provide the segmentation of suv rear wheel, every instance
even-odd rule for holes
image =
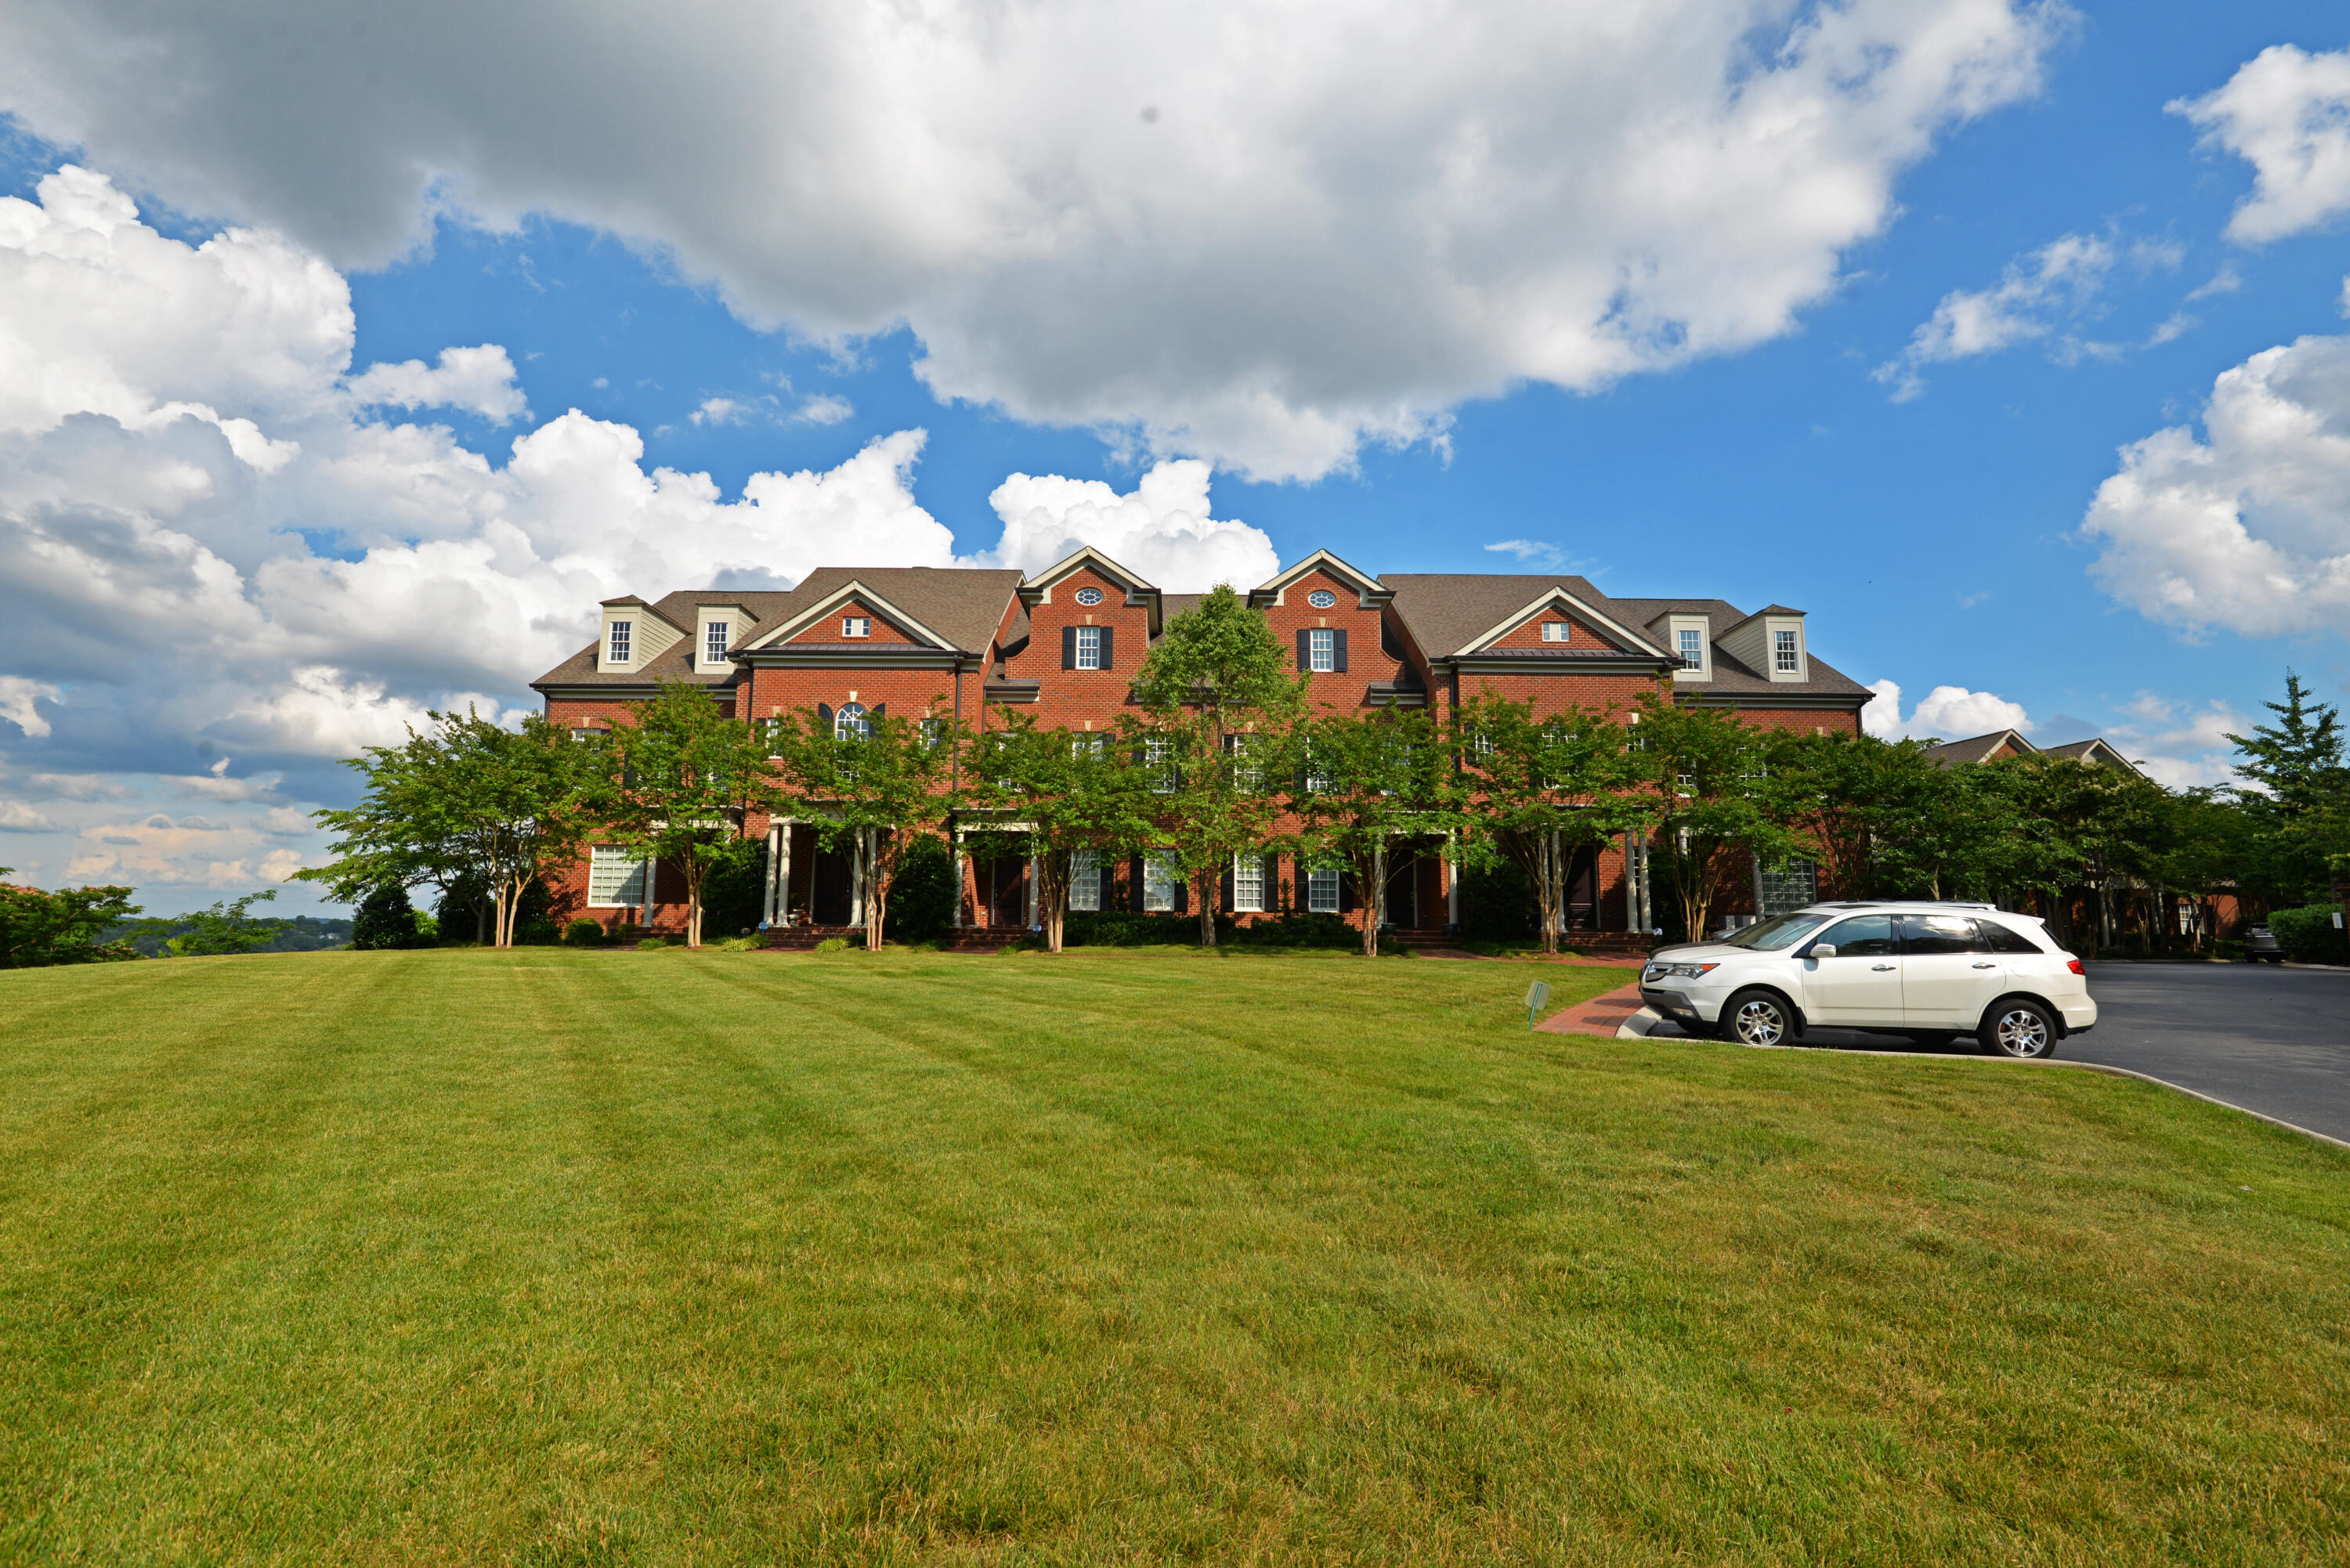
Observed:
[[[2022,999],[2008,999],[1998,1003],[1987,1012],[1977,1037],[1982,1049],[1989,1053],[2019,1059],[2038,1059],[2054,1056],[2057,1037],[2055,1026],[2046,1009],[2037,1002]]]
[[[1783,1045],[1794,1030],[1793,1012],[1783,1000],[1768,992],[1750,991],[1735,994],[1723,1008],[1716,1028],[1722,1039],[1753,1046]]]

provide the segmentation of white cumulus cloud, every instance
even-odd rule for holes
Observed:
[[[1157,0],[781,7],[754,0],[672,7],[516,0],[493,8],[365,0],[333,7],[265,0],[230,8],[55,1],[17,5],[0,25],[0,109],[177,207],[286,233],[340,265],[378,265],[426,241],[437,214],[510,227],[534,213],[591,225],[661,254],[752,321],[831,343],[906,324],[924,345],[920,372],[940,397],[998,405],[1019,418],[1116,430],[1155,453],[1203,455],[1263,478],[1318,475],[1350,463],[1360,443],[1439,436],[1452,404],[1531,379],[1578,389],[1777,337],[1839,285],[1844,253],[1888,224],[1897,179],[1949,128],[2033,93],[2064,8],[2030,0],[1530,0],[1448,7],[1385,0]],[[168,88],[125,60],[169,61]]]
[[[2350,212],[2350,49],[2313,55],[2288,43],[2267,47],[2219,88],[2199,98],[2177,99],[2167,107],[2197,127],[2206,142],[2251,161],[2255,171],[2254,189],[2234,212],[2227,231],[2231,238],[2250,244],[2272,241],[2317,227]]]
[[[2082,524],[2085,535],[2103,547],[2092,573],[2118,599],[2151,618],[2192,631],[2217,627],[2256,638],[2350,628],[2350,337],[2307,337],[2262,352],[2220,375],[2203,411],[2201,436],[2187,425],[2166,428],[2122,449],[2118,471],[2101,484]]]
[[[1134,491],[1121,495],[1105,482],[1021,474],[1010,475],[989,497],[1003,528],[999,545],[973,563],[1035,572],[1089,545],[1164,589],[1180,592],[1202,591],[1221,582],[1246,588],[1278,573],[1280,560],[1266,535],[1243,522],[1213,520],[1209,494],[1211,465],[1196,459],[1160,462],[1142,476]]]
[[[0,720],[15,724],[28,738],[42,738],[51,733],[51,724],[36,710],[36,703],[45,701],[55,703],[60,701],[61,693],[57,686],[16,676],[0,676]]]
[[[2023,706],[1986,691],[1977,691],[1955,685],[1938,685],[1918,702],[1907,719],[1900,712],[1902,687],[1887,678],[1870,685],[1877,697],[1862,711],[1864,732],[1879,738],[1965,739],[2010,728],[2027,735],[2033,726]]]
[[[515,369],[504,348],[494,343],[467,348],[452,347],[442,349],[434,367],[415,358],[398,363],[379,363],[348,380],[349,390],[361,403],[405,408],[452,407],[472,412],[501,424],[527,414],[527,403],[515,380]]]

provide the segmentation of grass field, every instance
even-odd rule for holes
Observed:
[[[806,1562],[2270,1563],[2342,1560],[2350,1505],[2350,1156],[2141,1083],[2045,1067],[1530,1035],[1517,1010],[1527,966],[1144,950],[983,957],[518,950],[199,959],[0,977],[0,1562],[582,1564]],[[1555,969],[1560,1004],[1621,981],[1620,971]]]

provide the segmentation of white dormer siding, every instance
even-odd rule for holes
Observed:
[[[1709,617],[1701,614],[1673,613],[1663,618],[1665,623],[1660,628],[1667,650],[1679,661],[1672,674],[1676,683],[1698,683],[1713,680],[1712,637]]]
[[[696,606],[691,661],[698,672],[723,672],[733,664],[725,653],[744,633],[751,622],[748,613],[739,605],[719,603]],[[712,630],[723,626],[723,634]]]
[[[650,607],[639,602],[615,602],[603,605],[596,666],[601,671],[629,672],[643,669],[684,636],[678,628],[652,612]],[[615,657],[623,649],[626,658]],[[616,628],[626,628],[616,637]]]
[[[1775,607],[1748,618],[1721,637],[1722,649],[1746,667],[1773,683],[1803,683],[1810,679],[1804,614]]]

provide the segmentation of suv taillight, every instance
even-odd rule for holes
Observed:
[[[2085,971],[2082,961],[2075,958],[2067,960],[2067,967],[2070,971],[2077,975],[2085,975]]]

